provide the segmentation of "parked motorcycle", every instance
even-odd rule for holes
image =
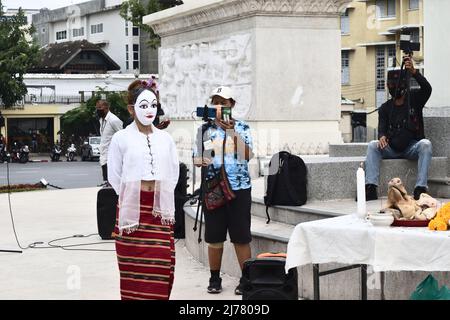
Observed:
[[[14,142],[11,148],[11,162],[20,162],[20,152],[21,148],[19,146],[17,142]]]
[[[10,163],[11,161],[11,156],[9,152],[8,153],[4,144],[0,144],[0,161],[1,163],[6,162]]]
[[[52,149],[51,160],[51,161],[58,162],[60,160],[61,152],[62,152],[61,147],[57,144],[55,144]]]
[[[66,155],[67,161],[75,161],[76,152],[76,148],[74,144],[72,144],[68,147]]]
[[[20,148],[19,159],[20,163],[25,163],[29,161],[29,155],[30,151],[28,145],[24,145],[24,146]]]

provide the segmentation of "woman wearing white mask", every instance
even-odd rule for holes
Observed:
[[[175,206],[174,201],[174,190],[178,180],[179,164],[175,143],[168,133],[156,128],[153,123],[157,115],[158,103],[156,95],[145,81],[136,80],[128,87],[128,110],[135,120],[123,130],[118,132],[113,136],[108,154],[108,172],[109,182],[119,196],[115,234],[117,255],[120,273],[121,299],[169,299],[174,277],[175,254],[173,230]]]

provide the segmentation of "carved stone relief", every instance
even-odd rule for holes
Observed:
[[[191,118],[197,107],[201,107],[209,103],[209,96],[214,88],[220,86],[228,86],[232,88],[237,102],[234,112],[234,118],[245,119],[250,109],[252,93],[252,51],[250,34],[231,35],[229,38],[208,42],[192,43],[170,48],[161,48],[161,85],[160,90],[162,103],[167,115],[173,118]]]

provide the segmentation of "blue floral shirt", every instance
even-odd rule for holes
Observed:
[[[251,188],[251,180],[248,167],[248,161],[242,158],[235,153],[235,145],[233,139],[228,134],[225,146],[225,168],[232,190],[243,190]],[[212,178],[215,174],[219,174],[222,162],[222,156],[223,142],[225,135],[225,131],[214,124],[207,131],[203,139],[205,147],[204,156],[212,158],[212,163],[208,168],[207,175],[207,179]],[[245,121],[235,120],[235,132],[241,137],[242,141],[252,149],[253,147],[253,143],[249,126]],[[201,152],[199,144],[200,144],[201,129],[199,129],[196,146],[194,150],[194,156],[198,156]],[[210,150],[214,150],[213,154]]]

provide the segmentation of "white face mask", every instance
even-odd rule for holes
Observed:
[[[135,113],[137,118],[142,125],[147,126],[151,125],[155,121],[157,113],[157,99],[156,95],[152,92],[148,90],[144,90],[138,97],[134,106]]]

